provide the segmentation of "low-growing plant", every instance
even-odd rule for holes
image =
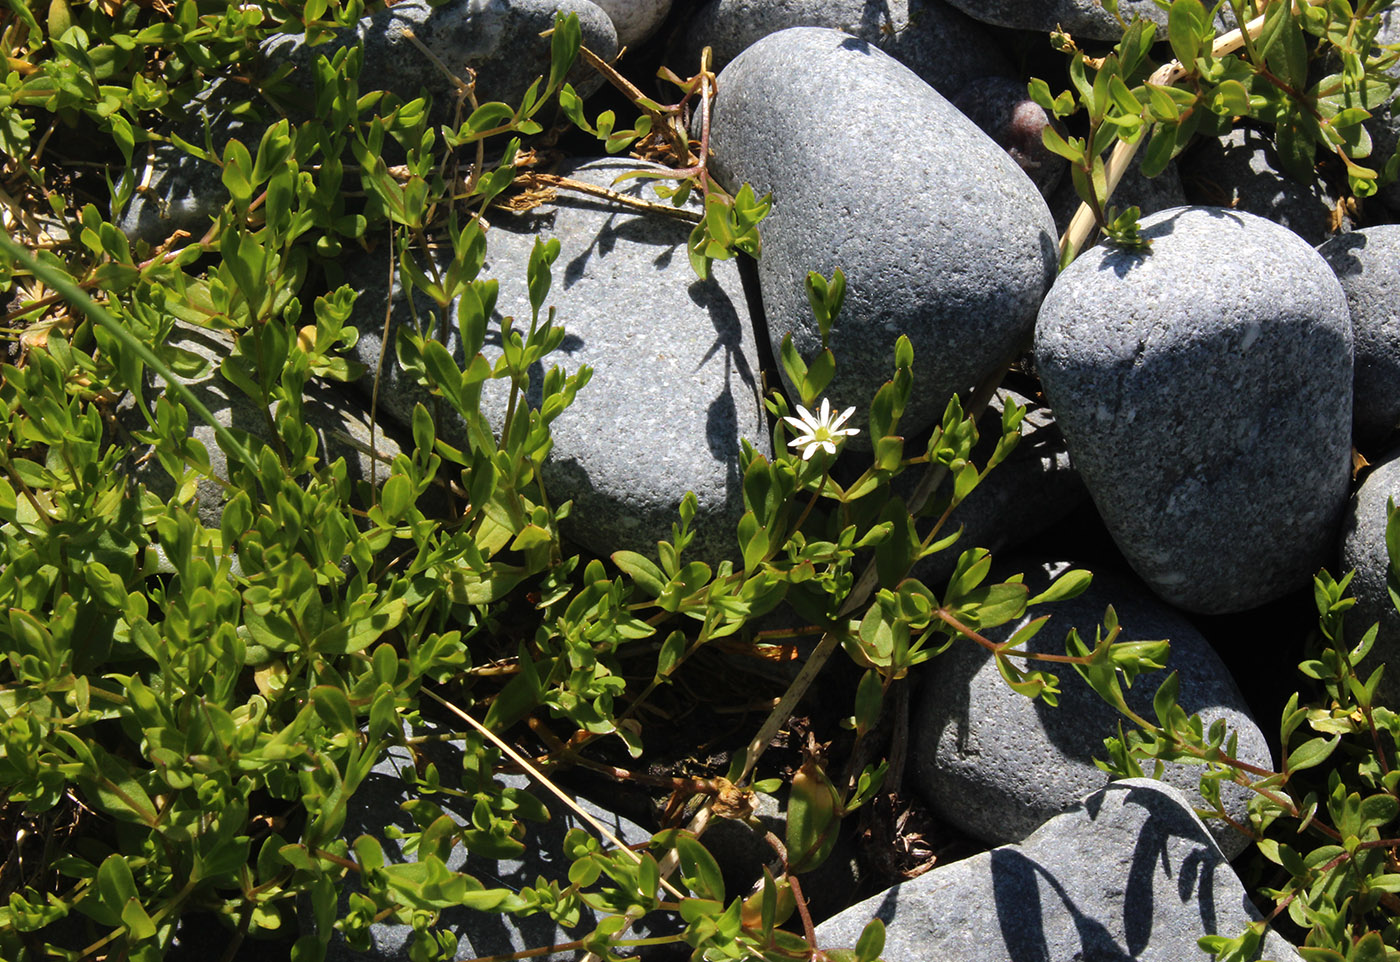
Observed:
[[[207,911],[243,936],[295,928],[295,960],[322,958],[335,931],[362,948],[375,921],[411,925],[413,959],[454,958],[459,946],[437,914],[451,905],[576,925],[586,907],[598,922],[567,948],[610,959],[623,949],[682,941],[700,958],[808,959],[818,949],[799,876],[830,856],[842,817],[869,807],[886,777],[883,718],[910,671],[960,639],[989,648],[1011,687],[1054,704],[1059,680],[1020,648],[1034,627],[996,645],[983,632],[1086,587],[1089,575],[1073,571],[1034,599],[1018,578],[990,584],[988,552],[966,549],[938,592],[910,573],[921,559],[954,546],[949,515],[1015,447],[1023,411],[1008,405],[984,463],[971,455],[997,376],[917,440],[900,432],[914,349],[901,337],[891,377],[868,403],[869,462],[839,483],[832,470],[848,431],[821,400],[838,362],[824,344],[844,302],[844,276],[807,278],[824,347],[806,359],[785,339],[777,352],[795,392],[769,394],[774,456],[746,444],[740,458],[744,507],[732,560],[711,564],[689,553],[697,502],[680,491],[673,535],[652,553],[589,557],[559,533],[568,512],[542,480],[552,423],[588,385],[589,369],[548,369],[568,324],[548,306],[558,242],[537,242],[527,267],[530,317],[501,321],[496,361],[482,354],[496,305],[496,281],[482,276],[494,207],[544,188],[586,190],[531,165],[530,143],[556,120],[670,166],[662,204],[611,199],[695,222],[688,253],[702,278],[711,260],[757,253],[765,202],[745,186],[730,195],[708,177],[706,134],[713,73],[664,77],[681,92],[675,105],[648,98],[581,44],[575,19],[556,21],[549,69],[516,105],[477,102],[472,77],[451,78],[452,122],[434,127],[431,102],[362,89],[358,47],[310,57],[312,111],[290,109],[301,94],[253,68],[267,36],[299,32],[312,45],[381,6],[352,0],[246,5],[200,0],[148,5],[52,0],[44,14],[12,0],[2,24],[7,66],[0,137],[19,196],[9,201],[0,277],[15,294],[5,320],[19,347],[0,382],[0,641],[0,816],[14,841],[0,874],[0,957],[160,959],[183,916]],[[599,751],[609,738],[634,760],[645,753],[650,701],[685,678],[705,650],[776,650],[753,623],[775,612],[818,639],[786,691],[724,774],[668,777],[674,817],[642,852],[581,828],[567,835],[565,874],[515,890],[446,866],[455,850],[501,859],[521,854],[560,769],[577,766],[650,785]],[[336,274],[343,252],[378,246],[398,284],[432,306],[394,342],[394,362],[433,397],[414,409],[401,455],[378,455],[367,484],[323,452],[303,416],[308,380],[355,380],[355,293]],[[220,166],[228,202],[199,239],[176,234],[154,248],[127,240],[114,218],[141,189],[141,154],[216,76],[285,107],[254,142],[179,146]],[[1362,931],[1385,895],[1380,794],[1395,790],[1382,761],[1338,774],[1337,854],[1299,856],[1281,843],[1269,851],[1309,870],[1279,897],[1339,945],[1396,944],[1391,928]],[[1259,834],[1292,818],[1313,833],[1322,825],[1287,780],[1327,755],[1307,741],[1271,783],[1231,767],[1224,736],[1182,717],[1167,683],[1158,719],[1111,746],[1116,771],[1136,772],[1134,759],[1196,756],[1211,764],[1206,786],[1239,776],[1267,792],[1248,829]],[[844,771],[810,751],[784,780],[761,757],[838,647],[858,668]],[[787,784],[788,829],[754,892],[727,893],[702,834],[710,819],[751,815],[754,794]],[[416,759],[404,772],[414,830],[394,839],[415,861],[390,861],[381,836],[344,837],[351,799],[391,748]],[[181,380],[208,371],[177,343],[181,324],[230,332],[233,346],[217,377],[269,414],[256,434],[223,427]],[[1076,638],[1055,663],[1072,665],[1116,705],[1119,681],[1164,664],[1166,643],[1119,643],[1111,621],[1092,647]],[[1285,743],[1304,719],[1394,737],[1394,718],[1353,690],[1354,661],[1339,648],[1316,669],[1338,703],[1314,719],[1291,704]],[[567,77],[579,55],[625,92],[641,114],[627,131],[608,112],[591,120]],[[91,174],[45,155],[59,123],[110,146]],[[132,461],[144,449],[171,478],[173,494],[160,498],[133,480]],[[855,947],[824,950],[832,962],[869,962],[883,951],[883,930],[873,922]],[[225,492],[219,527],[200,524],[196,492],[210,481]],[[656,911],[678,920],[672,936],[629,937],[629,923]],[[229,467],[219,476],[191,427],[210,423]],[[425,747],[443,737],[461,745],[460,770],[442,769]],[[464,364],[443,347],[449,307],[456,311]],[[492,776],[508,768],[532,773],[531,790],[505,787]],[[1337,584],[1320,581],[1329,619],[1343,605]],[[503,387],[503,411],[482,405],[490,381]],[[921,478],[903,499],[892,483],[907,470]],[[702,111],[698,144],[685,123],[692,106]],[[132,395],[134,423],[115,409]]]

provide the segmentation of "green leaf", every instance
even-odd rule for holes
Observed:
[[[1340,743],[1341,735],[1336,735],[1331,738],[1317,737],[1306,742],[1291,752],[1284,766],[1284,771],[1290,773],[1315,767],[1326,761]]]
[[[837,841],[840,817],[837,813],[839,801],[836,791],[820,765],[810,758],[805,761],[791,782],[787,813],[786,840],[790,871],[800,873],[812,870],[826,860]]]
[[[1090,587],[1092,580],[1091,572],[1081,569],[1071,569],[1062,573],[1046,590],[1027,601],[1027,606],[1068,600],[1078,596]]]
[[[885,927],[880,919],[872,919],[865,927],[855,947],[856,962],[876,962],[884,948],[885,942]]]
[[[855,704],[855,716],[857,733],[863,734],[874,728],[878,723],[883,703],[883,688],[880,674],[874,670],[868,670],[862,677],[857,689]]]
[[[722,903],[724,899],[724,884],[719,865],[700,841],[690,832],[678,832],[675,837],[674,842],[680,863],[682,880],[686,887],[699,898]]]
[[[344,689],[333,685],[318,685],[311,689],[310,696],[318,714],[325,725],[334,732],[354,734],[359,730],[354,714]]]
[[[573,13],[565,14],[561,12],[556,14],[554,30],[551,39],[551,65],[547,88],[552,91],[561,85],[576,59],[581,40],[581,29],[577,14]]]
[[[1168,13],[1168,38],[1175,57],[1188,69],[1192,68],[1201,51],[1203,35],[1208,28],[1206,11],[1200,0],[1173,0]]]
[[[1160,175],[1169,164],[1176,149],[1177,135],[1177,127],[1173,124],[1160,123],[1155,127],[1144,151],[1141,167],[1143,175],[1150,178]]]
[[[819,398],[830,382],[835,372],[836,362],[833,353],[828,349],[823,349],[813,360],[802,383],[800,393],[805,404],[811,405]]]
[[[406,513],[413,503],[413,484],[407,476],[395,474],[385,481],[380,494],[380,506],[386,518],[392,522],[398,521]]]
[[[679,663],[684,654],[687,644],[687,639],[683,632],[676,630],[671,633],[663,643],[659,652],[656,673],[658,680],[668,677]]]
[[[663,572],[651,560],[636,552],[627,550],[618,550],[611,557],[615,565],[632,579],[639,587],[653,598],[660,596],[668,581]]]
[[[112,854],[106,858],[98,869],[96,880],[97,893],[104,907],[116,918],[120,919],[129,901],[137,899],[138,894],[133,874],[126,858],[118,854]]]

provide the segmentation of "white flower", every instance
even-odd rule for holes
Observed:
[[[854,412],[856,408],[850,407],[833,419],[829,400],[822,399],[820,418],[815,416],[800,404],[796,407],[800,417],[786,416],[782,418],[800,433],[788,443],[791,448],[803,448],[803,460],[810,460],[820,448],[831,454],[835,454],[838,443],[843,436],[853,436],[859,433],[858,429],[841,427]]]

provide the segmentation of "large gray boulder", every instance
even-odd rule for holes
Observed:
[[[1100,0],[948,0],[954,5],[976,19],[995,25],[1039,32],[1047,32],[1061,29],[1080,39],[1107,40],[1117,41],[1122,35],[1123,28]],[[1157,36],[1162,39],[1166,36],[1167,13],[1153,0],[1119,0],[1119,13],[1126,22],[1138,17],[1158,24]],[[1226,4],[1217,21],[1217,32],[1235,25]]]
[[[475,74],[475,95],[480,103],[497,100],[517,105],[528,86],[550,69],[550,40],[538,35],[553,26],[556,11],[578,14],[583,42],[606,60],[617,52],[617,34],[607,14],[588,0],[457,0],[435,5],[426,0],[404,0],[363,19],[326,43],[308,48],[302,35],[278,34],[265,41],[259,54],[264,75],[291,67],[280,89],[287,102],[274,105],[250,98],[248,84],[218,79],[195,98],[176,134],[196,146],[210,146],[220,158],[230,140],[239,138],[254,156],[268,123],[284,113],[297,125],[314,114],[314,56],[330,57],[340,48],[361,44],[364,52],[359,78],[359,93],[383,89],[406,101],[426,93],[434,99],[434,123],[453,122],[456,92],[451,74],[462,81]],[[155,143],[139,190],[118,223],[127,236],[157,243],[179,228],[200,236],[228,199],[219,166],[188,154],[170,142]],[[588,73],[574,76],[576,85]]]
[[[1355,356],[1353,433],[1358,445],[1383,444],[1400,425],[1400,224],[1374,226],[1339,236],[1322,246],[1320,251],[1343,285],[1351,315]]]
[[[1036,308],[1055,269],[1055,237],[1049,211],[1032,182],[1010,157],[937,92],[874,46],[831,29],[794,28],[766,36],[743,53],[720,74],[711,135],[714,173],[731,191],[748,182],[758,195],[772,194],[772,211],[762,226],[764,249],[758,268],[770,338],[776,347],[789,332],[799,353],[811,358],[820,348],[820,335],[803,286],[809,270],[829,277],[839,266],[848,278],[845,306],[830,334],[838,369],[828,391],[835,409],[853,405],[860,427],[873,392],[892,374],[895,339],[907,333],[915,349],[914,388],[900,427],[914,434],[940,416],[950,395],[967,389],[1011,359],[1029,334]],[[864,433],[851,442],[869,444]]]
[[[615,28],[619,47],[634,48],[648,39],[660,28],[672,6],[672,0],[594,0],[595,4],[608,14]]]
[[[698,496],[693,557],[714,561],[735,550],[735,526],[743,512],[739,454],[744,439],[766,454],[771,448],[760,396],[760,367],[742,285],[734,262],[715,263],[710,281],[698,281],[685,254],[690,224],[663,215],[642,213],[593,197],[561,191],[556,200],[517,219],[498,215],[489,233],[484,274],[500,283],[499,295],[483,353],[493,363],[499,355],[500,319],[508,315],[528,329],[527,263],[537,237],[562,242],[548,301],[567,333],[558,353],[544,360],[571,373],[588,364],[593,377],[552,427],[553,447],[542,473],[552,503],[574,502],[564,533],[601,555],[625,548],[654,556],[658,539],[670,540],[680,498],[689,490]],[[357,355],[371,373],[379,362],[387,280],[381,256],[348,270],[364,291],[357,307],[365,313]],[[425,392],[392,360],[383,366],[380,400],[388,414],[405,421]],[[604,158],[560,170],[569,177],[603,188],[640,163]],[[499,430],[508,399],[502,389],[483,393],[482,409]],[[395,285],[391,345],[400,326],[413,322],[408,302]],[[632,180],[616,187],[628,196],[660,203],[650,181]],[[460,441],[465,433],[459,418],[444,409],[439,431]],[[445,346],[463,363],[454,306]],[[542,369],[535,376],[530,402],[538,405]],[[423,318],[430,304],[420,295],[416,312]]]
[[[987,75],[1010,75],[1012,65],[981,25],[941,0],[712,0],[699,6],[687,25],[671,59],[690,72],[698,68],[701,51],[708,45],[712,51],[712,68],[719,71],[751,45],[768,35],[795,26],[834,28],[875,45],[905,65],[946,96],[951,96],[970,80]]]
[[[1250,609],[1303,585],[1329,559],[1347,495],[1350,467],[1352,352],[1351,326],[1343,290],[1323,258],[1293,232],[1251,214],[1188,206],[1143,218],[1143,236],[1153,244],[1147,253],[1105,243],[1081,255],[1058,279],[1040,310],[1035,347],[1042,384],[1073,458],[1113,538],[1136,572],[1156,593],[1179,607],[1210,614]]]
[[[891,960],[958,960],[962,962],[1097,962],[1128,959],[1150,962],[1206,962],[1214,957],[1199,948],[1196,940],[1205,935],[1237,936],[1259,917],[1236,874],[1183,798],[1171,787],[1146,778],[1111,783],[1071,811],[1052,820],[1021,844],[1004,846],[939,868],[873,896],[821,924],[815,932],[821,948],[853,947],[868,920],[877,916],[887,925],[883,958]],[[1302,962],[1286,940],[1269,931],[1261,955],[1275,962]]]
[[[1019,841],[1108,782],[1108,776],[1093,761],[1106,756],[1103,740],[1130,724],[1067,665],[1019,662],[1030,667],[1048,669],[1058,675],[1061,691],[1057,708],[1011,691],[986,648],[959,642],[931,664],[922,681],[922,699],[911,732],[916,783],[936,812],[947,822],[992,844]],[[1090,646],[1110,604],[1122,625],[1121,641],[1170,640],[1171,654],[1167,669],[1179,673],[1179,704],[1189,713],[1200,713],[1206,727],[1221,719],[1239,739],[1236,757],[1259,767],[1273,768],[1268,745],[1224,663],[1189,622],[1130,579],[1097,572],[1091,588],[1078,597],[1033,612],[1034,618],[1049,613],[1052,618],[1025,647],[1036,654],[1065,654],[1065,638],[1073,627]],[[1163,777],[1201,809],[1207,807],[1197,788],[1203,767],[1169,763]],[[1141,675],[1126,693],[1131,708],[1153,719],[1153,696],[1168,672]],[[1021,567],[1032,595],[1042,592],[1061,571],[1071,567],[1067,562],[1043,562]],[[1249,839],[1222,821],[1206,823],[1229,858],[1246,849]],[[1229,783],[1222,786],[1222,799],[1231,818],[1247,824],[1248,790]],[[1031,615],[986,633],[988,639],[1001,644],[1033,619]]]
[[[1351,643],[1355,644],[1372,625],[1380,625],[1374,646],[1358,669],[1363,681],[1378,667],[1387,665],[1377,699],[1393,710],[1400,711],[1400,616],[1390,598],[1388,587],[1389,559],[1385,537],[1390,499],[1400,503],[1400,452],[1391,451],[1387,458],[1376,465],[1365,478],[1349,504],[1342,535],[1339,567],[1341,571],[1356,570],[1350,586],[1357,605],[1346,615],[1346,627]]]

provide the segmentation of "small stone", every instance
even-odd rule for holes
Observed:
[[[443,4],[425,0],[402,0],[360,21],[353,30],[346,29],[330,42],[308,49],[301,34],[282,34],[264,44],[263,57],[271,68],[288,61],[298,69],[291,82],[309,92],[313,82],[308,69],[313,56],[330,56],[337,48],[359,42],[364,44],[359,90],[386,89],[406,101],[419,96],[422,89],[431,93],[445,123],[451,121],[455,95],[453,80],[474,78],[474,94],[478,102],[502,101],[515,106],[535,79],[549,76],[551,39],[539,35],[553,28],[557,13],[577,15],[583,43],[604,59],[611,59],[618,50],[617,34],[610,16],[591,0],[449,0]],[[602,82],[591,68],[575,64],[574,83],[584,78]]]
[[[1093,761],[1105,757],[1103,740],[1130,724],[1069,666],[1027,661],[1026,666],[1056,673],[1061,690],[1057,708],[1015,693],[1004,681],[990,652],[969,642],[958,641],[924,671],[921,703],[911,730],[915,777],[924,796],[942,819],[991,844],[1019,841],[1108,782],[1108,776]],[[1048,613],[1052,617],[1024,648],[1039,654],[1064,654],[1067,633],[1073,628],[1091,646],[1111,604],[1123,629],[1119,641],[1171,641],[1168,670],[1139,676],[1126,693],[1130,708],[1152,719],[1154,693],[1170,671],[1179,674],[1179,704],[1188,714],[1199,713],[1207,729],[1219,719],[1240,737],[1236,757],[1259,767],[1272,768],[1269,748],[1229,672],[1207,642],[1183,616],[1163,604],[1133,580],[1098,571],[1090,588],[1078,597],[1039,608],[1018,621],[983,633],[993,642],[1004,643],[1034,618]],[[1046,589],[1071,563],[1047,562],[1009,565],[1006,570],[1023,572],[1032,597]],[[1168,764],[1163,778],[1200,807],[1207,807],[1197,790],[1202,766]],[[1224,822],[1212,820],[1206,825],[1229,858],[1247,848],[1249,839]],[[1247,824],[1248,790],[1227,782],[1221,796],[1232,819]]]
[[[382,423],[377,426],[371,447],[369,416],[355,392],[346,386],[309,379],[303,391],[303,421],[316,435],[318,459],[326,465],[344,457],[351,482],[368,483],[373,475],[380,484],[390,475],[390,464],[402,449]],[[268,435],[267,411],[219,374],[219,363],[232,352],[232,341],[226,332],[181,325],[173,346],[208,363],[203,372],[191,378],[180,378],[223,426],[265,441]],[[176,493],[175,481],[151,453],[151,447],[134,444],[131,457],[134,478],[166,500]],[[198,480],[195,493],[201,525],[218,529],[229,491],[214,479]],[[188,409],[189,435],[203,444],[209,456],[210,475],[225,482],[229,479],[227,457],[217,442],[213,428]],[[121,420],[128,431],[148,430],[146,419],[135,409],[134,398],[128,394],[121,408]],[[165,382],[149,372],[143,398],[153,415]]]
[[[672,6],[672,0],[593,0],[611,19],[617,34],[618,46],[634,49],[652,36],[663,23]]]
[[[1208,139],[1180,159],[1181,176],[1188,200],[1194,204],[1231,208],[1255,214],[1295,231],[1312,245],[1320,244],[1335,232],[1332,221],[1340,197],[1325,181],[1315,177],[1310,183],[1300,183],[1284,171],[1270,138],[1254,129],[1239,127],[1215,139]]]
[[[1354,435],[1358,445],[1380,445],[1393,435],[1400,424],[1400,225],[1381,225],[1338,236],[1318,249],[1340,279],[1350,308],[1355,352],[1354,401]]]
[[[1063,126],[1051,120],[1042,107],[1028,97],[1026,84],[1007,77],[986,77],[975,80],[951,98],[951,102],[1008,153],[1027,174],[1045,197],[1049,198],[1066,170],[1067,161],[1044,146],[1042,133],[1046,127],[1055,127],[1063,134]]]
[[[884,959],[956,959],[960,962],[1083,962],[1132,958],[1144,962],[1177,962],[1210,958],[1197,944],[1199,937],[1215,934],[1235,938],[1259,917],[1236,874],[1177,790],[1151,779],[1131,779],[1109,784],[1072,811],[1054,818],[1021,844],[1004,846],[933,870],[853,906],[816,928],[818,943],[825,950],[854,946],[871,917],[882,919],[886,927]],[[1263,943],[1263,957],[1278,962],[1303,962],[1284,938],[1269,930]]]
[[[711,0],[694,13],[671,60],[692,71],[698,68],[702,48],[712,47],[712,69],[720,70],[759,39],[785,29],[798,26],[835,28],[882,49],[948,97],[973,78],[1012,73],[1011,63],[978,23],[940,0]]]
[[[1117,41],[1122,37],[1123,28],[1100,0],[948,0],[956,7],[978,20],[994,25],[1044,33],[1063,29],[1077,39]],[[1168,14],[1153,0],[1119,0],[1119,12],[1126,23],[1137,17],[1159,24],[1157,37],[1164,38]],[[1232,28],[1235,23],[1233,16],[1223,10],[1217,18],[1217,28],[1221,31]]]
[[[1365,681],[1377,667],[1386,666],[1377,695],[1377,700],[1393,710],[1400,711],[1400,616],[1390,598],[1387,580],[1390,566],[1386,542],[1389,499],[1400,503],[1400,452],[1393,451],[1368,473],[1349,504],[1342,532],[1339,568],[1342,572],[1356,570],[1350,587],[1357,604],[1346,615],[1345,627],[1351,643],[1355,645],[1372,625],[1380,625],[1371,653],[1357,666],[1360,677]]]
[[[198,147],[206,145],[206,132],[216,155],[221,157],[228,142],[236,137],[255,155],[268,121],[286,112],[296,125],[311,116],[313,86],[312,57],[331,56],[342,47],[362,42],[364,51],[359,77],[360,94],[384,88],[406,102],[428,92],[434,101],[433,123],[452,123],[457,92],[444,69],[463,81],[475,71],[475,94],[479,102],[503,101],[516,106],[530,83],[550,70],[550,41],[538,34],[553,27],[556,11],[578,14],[583,43],[607,60],[617,53],[616,33],[607,14],[587,0],[459,0],[433,6],[428,0],[403,0],[341,31],[330,42],[308,49],[302,35],[278,34],[263,42],[261,56],[265,73],[292,64],[284,90],[293,101],[276,107],[255,101],[251,113],[232,114],[230,107],[250,99],[248,84],[218,80],[196,98],[178,135]],[[129,236],[157,244],[179,228],[199,237],[228,199],[219,166],[191,156],[173,144],[155,144],[144,186],[124,211],[118,225]],[[591,69],[576,67],[572,78],[585,94],[602,81]],[[409,38],[410,34],[437,57],[441,67]]]
[[[1082,254],[1059,278],[1040,309],[1035,348],[1042,385],[1073,458],[1110,533],[1136,572],[1157,594],[1179,607],[1207,614],[1247,610],[1304,585],[1330,555],[1346,499],[1350,470],[1352,351],[1350,321],[1343,290],[1323,258],[1292,231],[1248,213],[1188,206],[1144,217],[1141,232],[1153,244],[1147,253],[1102,244]]]
[[[1056,267],[1055,237],[1048,209],[1030,179],[996,144],[914,73],[871,45],[831,29],[794,28],[767,36],[747,49],[720,75],[711,131],[712,172],[732,190],[747,182],[759,196],[772,194],[772,210],[762,227],[764,247],[758,270],[770,340],[776,348],[790,332],[797,352],[811,358],[822,346],[804,286],[809,270],[829,277],[840,267],[848,280],[845,304],[830,333],[837,369],[827,392],[836,408],[856,406],[855,426],[863,428],[869,400],[893,372],[895,338],[906,333],[914,348],[914,389],[900,426],[912,435],[939,418],[951,394],[968,390],[1014,356],[1030,332],[1035,310]],[[869,446],[864,432],[849,443]]]
[[[558,238],[562,247],[548,300],[567,334],[559,352],[544,361],[572,372],[587,363],[593,378],[552,426],[553,448],[542,473],[552,503],[575,502],[562,530],[570,537],[603,556],[623,548],[655,556],[657,540],[670,540],[680,498],[689,490],[699,499],[691,557],[713,562],[735,551],[735,526],[743,513],[739,453],[743,439],[765,452],[771,451],[752,325],[735,263],[716,262],[710,281],[698,281],[685,254],[690,224],[661,214],[643,214],[599,199],[562,190],[554,201],[516,219],[498,214],[488,235],[485,274],[500,281],[497,314],[489,324],[484,355],[493,363],[499,355],[499,319],[507,314],[528,326],[527,263],[536,238]],[[364,291],[358,306],[366,315],[356,353],[371,373],[379,362],[387,280],[382,255],[348,271]],[[385,363],[379,395],[387,413],[407,424],[416,401],[432,402],[396,363]],[[561,169],[561,175],[606,188],[622,173],[644,166],[641,162],[603,159]],[[483,392],[482,409],[498,431],[506,409],[506,393],[499,390]],[[653,192],[654,181],[635,179],[614,187],[628,196],[670,206]],[[393,331],[410,322],[408,303],[395,288]],[[464,362],[454,311],[446,344],[460,365]],[[443,436],[460,439],[465,429],[457,417],[444,413]],[[418,316],[426,316],[428,301],[418,298]]]

